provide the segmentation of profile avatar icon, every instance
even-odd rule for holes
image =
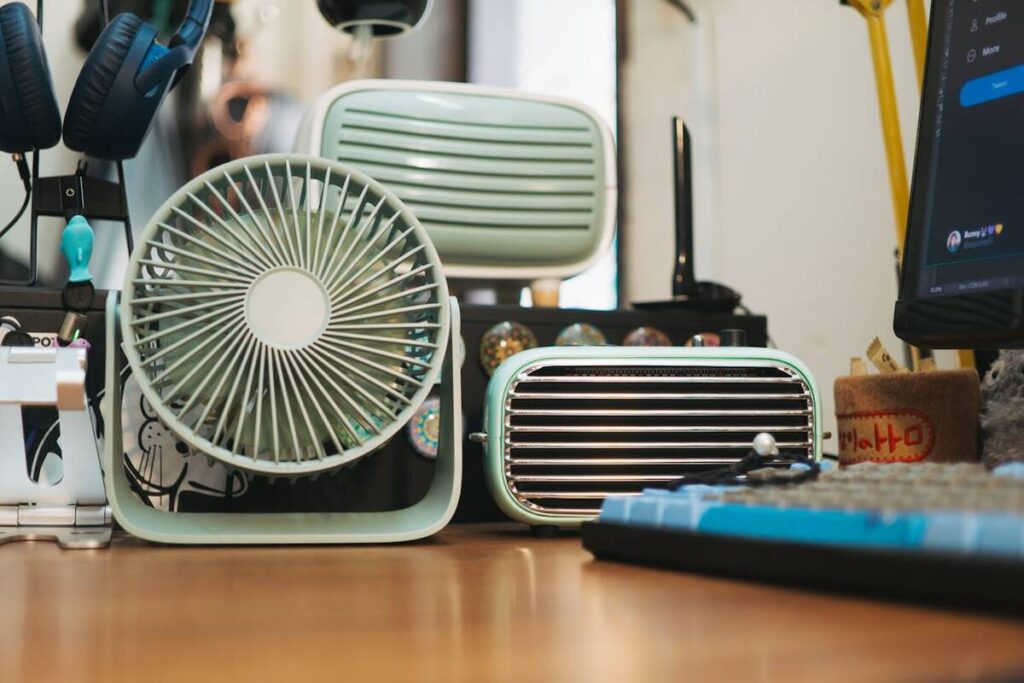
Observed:
[[[947,239],[947,248],[950,253],[954,253],[958,251],[962,242],[962,235],[960,231],[954,230],[949,235]]]

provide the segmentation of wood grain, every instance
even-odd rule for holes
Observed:
[[[855,680],[977,680],[1024,672],[1024,624],[1007,619],[842,597],[596,561],[580,547],[579,538],[535,539],[514,527],[452,527],[431,541],[405,546],[200,548],[160,547],[121,537],[109,551],[62,551],[48,542],[0,546],[0,681],[409,681],[444,681]]]

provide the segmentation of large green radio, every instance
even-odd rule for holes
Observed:
[[[468,84],[416,81],[368,80],[347,82],[325,93],[310,110],[299,133],[296,151],[345,163],[374,177],[397,195],[419,219],[436,247],[449,278],[530,280],[566,278],[581,272],[610,248],[616,219],[617,181],[615,145],[610,129],[597,113],[573,100]]]

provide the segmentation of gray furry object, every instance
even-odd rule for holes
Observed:
[[[982,460],[990,468],[1007,462],[1024,461],[1024,351],[1002,351],[981,384],[981,424],[983,444],[982,449]]]

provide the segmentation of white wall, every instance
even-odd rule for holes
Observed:
[[[317,10],[315,2],[302,0],[236,0],[231,12],[238,25],[239,33],[249,39],[247,77],[257,79],[303,102],[311,102],[327,89],[343,80],[358,77],[372,77],[377,70],[379,57],[376,43],[368,63],[356,63],[350,57],[351,37],[330,27]]]
[[[626,303],[664,299],[669,295],[674,258],[673,164],[671,118],[681,115],[692,135],[693,164],[694,222],[699,228],[694,243],[698,279],[713,279],[716,275],[714,247],[719,236],[720,202],[713,193],[721,177],[717,170],[718,142],[706,104],[702,106],[700,92],[709,89],[698,86],[702,72],[709,72],[717,87],[712,64],[700,64],[699,52],[713,53],[714,30],[703,17],[698,27],[670,0],[628,0],[623,3],[626,32],[621,68],[620,159],[624,174],[622,208],[625,233],[622,239]]]
[[[875,334],[896,354],[900,345],[892,333],[892,310],[897,291],[893,260],[895,230],[865,21],[851,8],[816,0],[688,0],[713,12],[720,98],[720,226],[715,234],[698,233],[698,242],[713,242],[711,261],[697,263],[700,278],[720,280],[741,291],[748,306],[768,315],[770,332],[778,346],[801,357],[814,371],[825,398],[825,427],[834,430],[833,380],[848,371],[849,357],[861,354]],[[634,183],[630,183],[642,202],[657,204],[660,215],[626,216],[629,242],[627,287],[634,301],[668,296],[672,263],[661,256],[672,250],[671,209],[668,184]],[[663,30],[673,11],[664,0],[630,0],[631,11],[640,15],[629,35],[633,45],[638,43],[645,63],[629,65],[634,78],[625,96],[635,101],[644,92],[659,93],[688,87],[679,81],[688,71],[676,61],[693,53],[670,41],[693,39],[678,17],[679,32]],[[916,134],[916,85],[903,0],[887,12],[908,163]],[[625,129],[635,176],[647,178],[669,174],[668,121],[657,121],[656,140],[637,150],[635,128]],[[634,104],[642,112],[644,100]]]
[[[468,81],[479,84],[518,88],[525,92],[574,98],[594,109],[614,131],[616,124],[616,49],[615,0],[473,0],[469,6],[470,33],[468,67]],[[563,283],[560,292],[560,306],[596,309],[610,309],[616,306],[616,255],[613,250],[580,275]]]

